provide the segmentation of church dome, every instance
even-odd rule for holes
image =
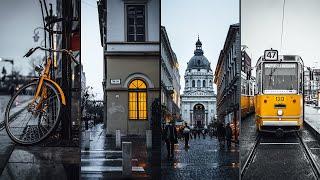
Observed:
[[[196,48],[194,52],[194,56],[190,59],[188,63],[187,70],[194,69],[204,69],[211,70],[210,63],[207,58],[203,55],[202,44],[198,36],[198,39],[196,43]]]

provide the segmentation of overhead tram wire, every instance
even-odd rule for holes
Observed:
[[[283,38],[284,20],[285,6],[285,1],[287,0],[283,0],[282,16],[282,20],[281,35],[281,41],[280,48],[280,52],[282,52]]]

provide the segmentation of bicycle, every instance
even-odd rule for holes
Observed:
[[[52,79],[51,72],[53,65],[53,61],[49,54],[44,64],[44,68],[41,66],[36,66],[35,71],[39,73],[39,77],[19,89],[11,98],[7,106],[5,114],[5,127],[9,136],[15,143],[23,145],[32,145],[40,142],[47,138],[57,127],[59,123],[61,110],[66,104],[66,99],[63,91],[59,85]],[[79,64],[73,56],[71,51],[64,49],[57,50],[38,46],[38,47],[30,49],[23,57],[28,57],[39,49],[52,53],[52,52],[65,53],[77,64]]]

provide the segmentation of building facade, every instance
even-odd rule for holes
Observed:
[[[159,66],[160,68],[159,53],[160,49],[159,42],[159,14],[159,0],[108,0],[98,4],[104,4],[103,17],[104,21],[99,23],[102,25],[102,32],[104,51],[104,79],[103,83],[104,95],[104,104],[105,110],[104,121],[107,130],[107,134],[115,134],[115,130],[120,130],[123,135],[145,135],[146,130],[151,129],[151,106],[155,99],[160,97],[160,87]]]
[[[305,100],[307,101],[314,102],[318,101],[319,97],[320,85],[320,69],[312,68],[308,68],[308,69],[304,71],[304,88]],[[317,102],[316,104],[318,104]]]
[[[194,52],[194,56],[189,60],[187,68],[185,72],[185,87],[182,95],[181,96],[181,109],[182,119],[192,126],[197,127],[204,127],[208,125],[215,120],[216,110],[216,96],[214,92],[213,83],[213,73],[208,60],[203,54],[202,44],[198,37],[196,44],[196,48]]]
[[[161,102],[165,115],[164,113],[163,123],[171,120],[175,120],[180,119],[180,81],[179,66],[176,55],[172,49],[165,27],[162,26],[161,29]]]
[[[233,129],[236,141],[238,138],[239,129],[240,109],[240,89],[241,77],[240,72],[241,62],[240,41],[239,24],[234,24],[229,27],[227,36],[225,41],[224,46],[220,53],[215,72],[215,77],[214,82],[217,86],[217,116],[219,121],[225,124],[230,123]]]

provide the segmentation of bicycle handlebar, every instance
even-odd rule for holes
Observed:
[[[28,57],[33,54],[36,50],[40,49],[44,51],[54,52],[65,53],[66,53],[78,66],[79,64],[73,55],[71,50],[62,49],[58,50],[49,48],[46,48],[38,46],[34,48],[32,48],[22,57]]]

